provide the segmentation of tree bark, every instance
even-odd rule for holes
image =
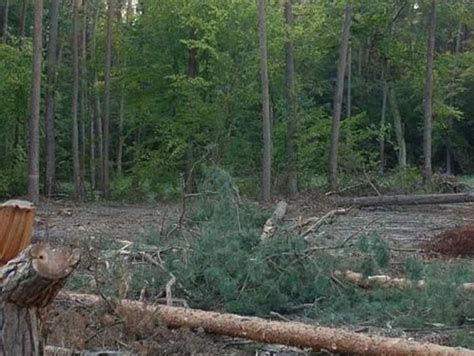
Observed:
[[[2,41],[5,45],[7,43],[8,39],[8,32],[9,14],[9,10],[10,4],[9,0],[5,0],[4,9],[3,26]]]
[[[81,0],[73,0],[73,30],[72,39],[73,61],[73,82],[72,105],[72,146],[73,168],[73,177],[75,192],[75,198],[79,200],[83,199],[80,166],[79,143],[78,110],[79,98],[80,76],[79,69],[80,71],[79,52],[79,9],[81,5]]]
[[[432,101],[433,97],[433,66],[435,46],[436,14],[436,0],[432,0],[428,26],[427,51],[426,76],[425,86],[423,98],[424,114],[424,137],[423,141],[424,163],[424,167],[423,171],[426,184],[430,184],[432,176],[432,165],[431,161],[432,157],[432,131],[433,105]]]
[[[461,203],[474,202],[474,194],[470,193],[462,193],[458,194],[435,194],[413,195],[390,195],[380,196],[358,197],[343,197],[335,198],[334,201],[337,205],[342,207],[347,206],[356,206],[360,207],[369,206],[407,205],[434,204],[444,204]]]
[[[84,0],[82,8],[82,20],[81,39],[80,52],[81,52],[79,61],[80,65],[80,114],[80,122],[79,126],[80,130],[80,164],[81,180],[83,193],[85,193],[86,171],[86,148],[87,144],[86,133],[86,123],[88,115],[88,88],[87,81],[88,77],[87,62],[87,23],[88,1]]]
[[[290,322],[270,321],[255,317],[240,316],[233,314],[198,310],[169,306],[154,306],[134,301],[123,300],[116,309],[134,313],[139,313],[156,318],[156,321],[171,328],[177,328],[184,327],[192,329],[202,328],[208,333],[248,339],[263,343],[285,345],[311,349],[316,352],[324,350],[334,353],[341,353],[371,355],[390,355],[394,356],[403,355],[457,355],[461,356],[474,354],[471,350],[460,348],[455,348],[428,343],[420,343],[409,340],[366,335],[328,327],[318,327],[298,322]],[[60,294],[55,302],[77,302],[87,306],[93,306],[102,302],[99,296],[80,294]]]
[[[42,52],[42,30],[43,8],[43,0],[35,0],[35,7],[33,45],[33,57],[32,80],[31,109],[31,115],[29,123],[29,136],[28,165],[28,195],[30,200],[35,204],[39,204],[39,128],[40,110],[41,88],[41,74]]]
[[[272,157],[272,147],[270,109],[269,84],[268,69],[267,46],[266,7],[266,0],[258,0],[259,37],[260,66],[261,74],[262,106],[262,125],[263,147],[262,170],[262,199],[266,202],[270,201],[271,197],[271,179]]]
[[[110,140],[109,136],[110,124],[110,112],[111,82],[110,75],[111,77],[112,54],[112,30],[114,11],[115,6],[114,4],[114,0],[108,0],[107,28],[106,35],[106,56],[104,74],[105,96],[104,111],[103,134],[103,151],[104,149],[103,157],[104,161],[103,172],[103,184],[104,194],[107,199],[110,195],[110,183],[109,162]]]
[[[352,104],[352,49],[351,44],[348,45],[347,62],[347,101],[346,116],[349,120],[351,118]]]
[[[287,187],[289,195],[292,196],[296,195],[298,191],[297,171],[296,164],[297,160],[296,149],[296,143],[297,109],[295,74],[294,55],[294,49],[292,29],[294,20],[292,4],[292,0],[286,0],[285,5],[285,19],[287,27],[287,41],[285,45],[286,57],[286,83],[285,90],[287,117],[287,166],[288,176]]]
[[[382,174],[385,169],[385,135],[386,115],[388,88],[386,77],[386,66],[385,62],[382,66],[382,106],[381,111],[380,132],[379,139],[380,161],[380,170]]]
[[[1,283],[1,291],[0,318],[1,322],[0,339],[0,355],[43,355],[44,345],[42,338],[42,328],[40,314],[41,309],[47,306],[57,294],[64,284],[67,278],[75,268],[79,261],[79,252],[65,249],[56,250],[46,245],[30,245],[16,258],[0,269]]]
[[[102,116],[100,97],[100,93],[98,85],[97,72],[96,66],[97,58],[96,54],[97,52],[97,42],[96,38],[97,30],[97,25],[99,21],[100,12],[99,1],[96,1],[95,6],[95,11],[92,23],[90,37],[91,35],[91,61],[93,64],[93,89],[94,98],[93,102],[94,108],[93,112],[94,118],[94,126],[91,130],[93,135],[91,139],[96,147],[97,155],[93,155],[97,158],[93,160],[91,155],[91,163],[94,167],[94,170],[91,166],[91,175],[93,171],[97,173],[97,181],[94,177],[94,181],[98,182],[101,189],[103,192],[103,172],[104,162],[103,155],[104,151],[103,146]]]
[[[122,89],[120,101],[119,118],[119,126],[118,131],[119,139],[117,153],[117,175],[120,176],[122,175],[122,164],[123,152],[124,138],[123,134],[124,116],[124,109],[125,95],[123,87]]]
[[[25,38],[25,31],[26,15],[29,2],[29,0],[23,0],[22,3],[21,11],[20,16],[20,26],[19,24],[20,30],[20,39],[21,41],[24,36]]]
[[[402,120],[401,115],[399,109],[395,91],[392,86],[389,90],[389,95],[390,105],[392,110],[392,114],[394,119],[394,127],[396,135],[398,147],[398,164],[401,169],[405,169],[407,164],[406,157],[406,145],[404,136],[403,131]]]
[[[57,72],[58,36],[58,30],[59,8],[60,0],[51,0],[50,7],[49,37],[48,48],[47,92],[46,103],[46,171],[45,194],[49,195],[55,192],[56,184],[56,176],[55,137],[55,87]]]
[[[329,172],[328,177],[331,190],[336,191],[338,188],[337,176],[338,162],[338,146],[340,131],[340,124],[344,86],[345,71],[347,64],[347,55],[350,32],[352,11],[352,6],[350,2],[348,2],[345,9],[344,18],[342,29],[340,49],[338,65],[336,86],[335,90],[333,108],[333,116],[330,142],[329,165]]]

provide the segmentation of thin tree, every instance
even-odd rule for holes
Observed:
[[[382,84],[382,104],[381,111],[380,128],[379,141],[380,163],[380,172],[383,173],[385,168],[385,135],[386,117],[387,105],[388,87],[386,77],[386,65],[385,60],[382,66],[381,80]]]
[[[348,119],[351,118],[352,106],[352,48],[351,44],[348,45],[347,62],[347,99],[346,116]]]
[[[350,32],[352,11],[352,6],[350,2],[348,2],[345,9],[341,37],[340,50],[339,55],[336,86],[335,90],[333,108],[333,116],[330,143],[329,166],[329,173],[328,177],[331,190],[336,191],[338,186],[337,178],[338,162],[338,146],[340,130],[340,123],[342,107],[342,103],[344,88],[344,84],[345,70],[347,66],[347,56]]]
[[[287,27],[287,40],[285,45],[286,53],[286,83],[285,90],[287,117],[287,155],[288,185],[287,189],[290,196],[294,196],[298,191],[296,164],[296,147],[295,140],[297,120],[296,88],[295,79],[294,52],[294,47],[292,33],[292,29],[294,18],[292,4],[292,0],[286,0],[285,5],[285,19]]]
[[[263,149],[262,172],[262,195],[263,201],[268,202],[271,198],[271,178],[272,156],[271,124],[270,115],[269,81],[268,76],[267,40],[266,17],[265,7],[266,5],[266,0],[258,0],[259,35],[260,62],[261,68],[261,79],[262,101],[262,116],[263,138]]]
[[[86,171],[86,162],[85,164],[86,156],[86,120],[88,115],[87,111],[88,107],[88,101],[87,78],[88,74],[87,67],[87,27],[88,1],[84,0],[82,8],[82,27],[80,33],[80,39],[81,37],[80,46],[79,71],[80,75],[80,118],[79,127],[80,159],[80,169],[82,186],[84,187]]]
[[[433,107],[433,67],[435,44],[436,14],[436,0],[432,0],[428,22],[427,51],[426,74],[426,78],[423,98],[424,116],[424,138],[423,142],[424,162],[424,167],[423,171],[426,184],[430,184],[432,176],[432,165],[431,161],[432,157],[432,129]]]
[[[406,150],[405,137],[404,139],[402,120],[396,96],[395,90],[392,86],[389,90],[389,99],[392,113],[394,121],[394,127],[397,140],[398,148],[398,163],[400,168],[402,169],[406,168],[407,163],[406,158]]]
[[[78,115],[79,93],[80,80],[79,65],[79,37],[80,33],[79,28],[79,11],[81,0],[74,0],[73,3],[72,47],[73,55],[73,83],[72,106],[72,145],[73,167],[73,177],[75,192],[75,199],[82,199],[82,188],[80,166],[79,141]]]
[[[29,124],[28,176],[28,195],[30,200],[35,204],[39,204],[39,126],[40,110],[41,88],[41,75],[42,53],[42,30],[43,8],[43,0],[36,0],[34,10],[34,23],[33,46],[32,84],[31,105],[31,114]]]
[[[103,188],[105,197],[109,197],[110,193],[109,178],[109,157],[110,141],[109,137],[110,115],[111,80],[112,48],[112,30],[114,11],[114,0],[109,0],[108,3],[107,26],[106,37],[106,55],[104,75],[105,95],[103,131],[103,148],[104,152],[103,157],[104,161],[103,172]]]
[[[10,4],[9,0],[5,0],[4,10],[3,27],[2,41],[3,43],[7,43],[8,39],[8,32],[9,14],[9,10]]]
[[[57,71],[58,49],[58,25],[60,0],[51,0],[50,7],[49,35],[48,50],[47,88],[46,105],[46,130],[45,134],[46,148],[46,170],[45,193],[49,195],[51,193],[55,191],[56,180],[55,133],[55,87]]]
[[[24,37],[25,37],[25,27],[27,10],[29,2],[29,0],[23,0],[22,3],[21,11],[20,16],[20,39]]]

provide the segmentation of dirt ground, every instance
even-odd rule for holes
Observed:
[[[449,228],[474,223],[474,204],[453,204],[451,205],[427,205],[381,208],[351,209],[348,213],[337,216],[328,224],[323,225],[316,233],[308,236],[308,242],[318,244],[336,244],[355,234],[374,231],[386,240],[394,255],[418,254],[419,250],[437,235]],[[110,239],[131,240],[161,230],[167,225],[176,223],[181,213],[181,204],[152,204],[131,205],[116,203],[96,203],[78,204],[58,201],[43,205],[38,209],[34,236],[35,240],[66,241],[73,243],[77,240],[106,238]],[[302,354],[298,351],[259,345],[241,341],[209,336],[187,330],[171,331],[155,325],[152,334],[149,329],[144,335],[138,335],[135,340],[151,338],[162,340],[156,344],[154,349],[141,349],[140,341],[132,342],[132,349],[139,354],[188,355],[294,355]],[[332,208],[327,204],[308,198],[290,202],[288,217],[288,224],[313,217],[320,217]],[[66,312],[67,318],[74,323],[70,330],[79,328],[86,330],[104,317],[104,313],[96,310],[91,320],[90,312],[73,309],[53,311],[51,321],[58,322]],[[67,321],[60,321],[63,333],[55,331],[56,337],[50,341],[57,346],[69,345],[78,348],[101,348],[100,344],[94,342],[94,334],[90,335],[91,339],[84,343],[84,338],[74,339],[68,330]],[[130,344],[123,325],[115,325],[107,331],[100,329],[99,333],[109,333],[109,337],[115,339],[117,347]]]

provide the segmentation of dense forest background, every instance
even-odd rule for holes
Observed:
[[[38,188],[44,196],[67,192],[79,199],[103,197],[134,199],[167,199],[195,189],[210,167],[220,166],[233,176],[243,194],[269,199],[271,193],[294,193],[326,186],[330,172],[336,172],[336,182],[330,180],[332,189],[358,177],[374,175],[399,183],[408,178],[421,183],[432,178],[427,169],[427,153],[434,173],[471,174],[474,168],[474,79],[474,2],[469,0],[361,0],[347,1],[163,0],[44,0],[4,0],[1,11],[0,81],[0,196],[26,195],[29,181],[32,200]],[[339,150],[330,150],[331,136]],[[330,152],[337,155],[336,167],[330,157]],[[340,135],[333,134],[340,120]]]

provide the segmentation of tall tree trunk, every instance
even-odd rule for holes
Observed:
[[[265,5],[266,7],[266,0],[258,0],[259,35],[260,62],[261,66],[261,79],[262,101],[262,116],[263,138],[262,180],[262,195],[263,201],[268,202],[271,198],[271,178],[272,156],[271,121],[270,116],[269,80],[268,75],[267,42],[266,15]]]
[[[406,145],[403,132],[403,126],[395,91],[392,86],[389,90],[389,96],[390,104],[394,121],[394,126],[397,140],[398,148],[398,163],[400,168],[402,169],[406,168]]]
[[[35,0],[35,7],[33,45],[33,57],[32,80],[31,109],[31,115],[29,125],[29,130],[28,173],[29,177],[28,184],[28,195],[30,200],[35,204],[39,204],[39,128],[40,110],[41,88],[41,74],[42,52],[42,30],[43,8],[43,0]]]
[[[334,98],[334,102],[332,126],[330,144],[329,167],[329,183],[332,191],[336,191],[338,187],[337,176],[338,162],[337,164],[338,156],[338,146],[340,130],[340,123],[342,107],[342,103],[344,88],[344,83],[345,71],[347,63],[347,56],[350,32],[352,11],[352,6],[350,2],[348,2],[345,9],[344,19],[342,29],[340,48],[337,73],[337,78]]]
[[[29,2],[29,0],[23,0],[22,3],[21,11],[20,16],[20,41],[24,36],[25,38],[25,27],[27,10]]]
[[[45,194],[49,195],[55,192],[56,184],[56,171],[55,167],[56,163],[55,154],[55,87],[57,71],[58,39],[58,30],[59,8],[60,0],[51,0],[50,7],[49,39],[48,46],[48,61],[47,84],[46,111],[46,171]]]
[[[380,170],[382,174],[385,169],[385,135],[386,117],[387,99],[388,87],[386,77],[386,65],[385,62],[382,66],[382,106],[381,110],[380,133],[379,137],[380,163]]]
[[[73,65],[73,83],[72,106],[72,145],[73,167],[73,177],[75,192],[75,198],[80,200],[82,197],[82,188],[80,168],[79,139],[78,114],[79,88],[80,84],[79,71],[79,14],[80,0],[73,0],[73,31],[72,35]]]
[[[347,102],[346,115],[348,119],[351,118],[352,102],[352,49],[351,44],[348,45],[347,62]]]
[[[423,98],[424,106],[424,139],[423,143],[424,153],[424,167],[423,171],[426,184],[430,184],[432,176],[432,166],[431,162],[432,154],[432,129],[433,105],[432,101],[433,95],[433,67],[435,44],[436,14],[436,0],[431,0],[431,6],[428,27],[427,50],[426,79]]]
[[[120,176],[122,175],[122,164],[123,152],[124,138],[123,134],[124,116],[124,109],[125,95],[124,90],[122,87],[121,94],[120,102],[119,117],[119,129],[118,127],[119,142],[117,152],[117,175]]]
[[[99,1],[95,1],[95,11],[92,23],[90,35],[91,39],[91,62],[93,65],[93,76],[92,74],[94,100],[93,98],[93,108],[94,124],[91,133],[93,136],[91,140],[96,148],[96,155],[94,155],[95,159],[93,161],[91,155],[91,172],[98,173],[91,181],[95,181],[94,185],[99,184],[101,190],[104,191],[103,182],[103,171],[104,163],[103,155],[104,151],[103,146],[102,117],[100,94],[97,76],[97,58],[96,54],[97,42],[96,37],[97,29],[97,25],[99,21],[100,11]]]
[[[106,56],[104,73],[105,95],[104,111],[103,134],[103,148],[104,152],[103,157],[104,161],[103,172],[103,182],[104,194],[107,199],[110,195],[109,159],[110,143],[109,135],[110,123],[110,108],[111,86],[111,81],[110,77],[111,75],[112,53],[112,30],[114,11],[115,6],[114,4],[114,0],[108,0],[108,6],[106,40]]]
[[[285,7],[285,18],[287,26],[287,41],[285,46],[286,50],[286,90],[285,94],[286,98],[287,116],[287,156],[288,184],[287,188],[290,196],[294,196],[298,191],[296,161],[296,147],[295,140],[297,121],[296,85],[295,82],[294,51],[292,28],[293,26],[293,17],[292,0],[286,0]]]
[[[81,45],[80,66],[80,113],[81,111],[79,129],[80,127],[80,164],[81,180],[84,190],[86,179],[86,147],[87,143],[86,136],[86,122],[88,115],[88,99],[87,80],[88,76],[87,65],[87,23],[88,1],[83,1],[82,13]]]
[[[4,9],[3,27],[2,40],[3,43],[6,44],[8,40],[8,32],[9,12],[9,0],[5,0]]]

